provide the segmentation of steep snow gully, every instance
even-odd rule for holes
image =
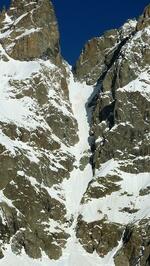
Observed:
[[[70,175],[70,179],[63,182],[63,187],[65,192],[66,204],[68,219],[72,219],[72,224],[68,232],[71,236],[68,241],[66,249],[64,253],[64,259],[62,259],[62,264],[57,265],[72,266],[96,266],[100,265],[109,266],[113,266],[114,264],[113,257],[118,250],[122,246],[122,241],[118,242],[118,247],[115,248],[110,252],[103,258],[99,257],[96,252],[92,254],[87,253],[83,248],[78,241],[76,237],[75,229],[77,221],[78,216],[82,211],[82,206],[80,203],[83,196],[87,189],[88,184],[92,180],[93,176],[93,172],[91,164],[89,162],[83,170],[80,169],[80,162],[83,156],[88,156],[89,159],[91,155],[90,153],[89,134],[90,127],[89,122],[91,114],[91,108],[87,108],[89,102],[94,91],[94,87],[86,85],[86,83],[75,82],[72,72],[70,77],[69,92],[69,96],[74,116],[76,118],[78,125],[78,132],[79,142],[75,145],[71,151],[75,158],[75,165],[73,170]]]
[[[77,144],[73,147],[69,148],[69,152],[75,157],[75,161],[74,168],[70,175],[70,179],[65,179],[62,184],[62,190],[64,194],[65,201],[68,221],[72,223],[68,225],[67,232],[70,236],[67,243],[66,247],[61,258],[57,261],[51,260],[43,253],[42,259],[38,260],[34,260],[28,257],[25,253],[21,256],[17,256],[13,254],[9,246],[5,253],[5,257],[0,261],[0,265],[7,266],[17,265],[26,266],[32,265],[33,266],[99,266],[97,265],[114,266],[113,257],[114,255],[121,246],[123,241],[119,241],[117,249],[116,247],[103,258],[100,258],[95,252],[92,254],[88,254],[83,248],[78,241],[76,237],[75,229],[77,222],[77,218],[80,213],[82,213],[82,206],[80,203],[90,181],[93,177],[92,167],[89,162],[84,169],[80,169],[80,164],[82,156],[86,156],[90,157],[90,148],[88,140],[89,136],[89,129],[88,116],[86,107],[88,102],[88,100],[93,93],[94,88],[92,86],[88,86],[84,83],[75,82],[73,75],[70,71],[69,90],[69,95],[70,101],[72,105],[72,110],[78,124],[78,134],[79,140]]]
[[[65,192],[66,203],[66,207],[68,216],[68,219],[71,219],[71,215],[75,218],[78,214],[80,207],[80,202],[89,182],[92,178],[92,172],[91,165],[88,163],[84,170],[80,170],[79,165],[80,167],[80,162],[82,157],[87,155],[90,151],[90,147],[88,142],[89,132],[89,128],[88,119],[85,106],[88,101],[88,99],[93,91],[93,87],[87,85],[83,83],[75,82],[72,74],[71,73],[69,88],[69,96],[73,111],[74,117],[76,118],[78,125],[78,135],[79,141],[70,151],[75,158],[75,163],[73,171],[71,172],[70,179],[63,182],[63,188]]]

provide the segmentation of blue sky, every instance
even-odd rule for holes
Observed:
[[[68,0],[52,0],[55,8],[60,30],[61,36],[61,43],[62,53],[64,57],[70,64],[74,64],[80,53],[86,41],[92,37],[99,36],[105,31],[112,28],[117,28],[121,26],[128,18],[138,17],[142,12],[145,6],[149,4],[149,0],[123,0],[125,1],[117,0]],[[0,0],[0,7],[8,3],[8,0]]]

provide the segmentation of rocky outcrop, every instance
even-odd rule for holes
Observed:
[[[141,30],[150,25],[150,5],[148,5],[145,9],[142,15],[142,17],[141,15],[138,21],[137,26],[137,28],[136,26],[137,30],[137,31]]]
[[[148,225],[144,225],[149,221],[144,221],[137,227],[130,225],[126,228],[124,233],[123,240],[123,246],[118,252],[115,256],[115,265],[117,266],[124,265],[128,265],[132,266],[140,264],[142,266],[148,266],[149,264],[149,256],[150,252],[149,239],[150,230]]]
[[[105,219],[97,222],[97,221],[89,223],[88,224],[79,217],[77,227],[77,238],[78,236],[80,242],[84,248],[88,253],[92,253],[96,251],[97,254],[102,258],[109,253],[110,249],[111,250],[118,245],[118,241],[119,241],[122,235],[122,230],[121,226],[119,231],[118,226],[118,225],[111,223],[105,223]]]
[[[76,78],[81,81],[86,81],[87,84],[92,85],[96,84],[98,80],[101,81],[104,77],[104,76],[107,72],[107,71],[114,62],[116,59],[122,47],[130,37],[134,34],[136,25],[136,21],[133,21],[129,20],[123,27],[118,30],[117,29],[111,30],[105,33],[102,37],[98,37],[91,40],[86,44],[74,68],[74,73]]]
[[[52,4],[50,1],[46,0],[31,1],[25,0],[22,1],[14,0],[11,5],[8,11],[2,13],[0,20],[1,32],[0,37],[0,41],[4,48],[7,53],[8,54],[15,59],[24,60],[32,60],[36,58],[51,59],[55,63],[60,64],[61,60],[59,42],[59,34],[57,22]]]

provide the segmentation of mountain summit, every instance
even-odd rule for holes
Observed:
[[[145,9],[142,15],[139,19],[137,25],[137,30],[139,30],[144,29],[144,28],[149,26],[150,24],[150,3]]]
[[[57,22],[55,16],[54,10],[52,4],[49,0],[29,1],[26,0],[22,1],[14,0],[6,14],[4,11],[1,17],[0,21],[1,29],[1,41],[6,52],[13,58],[19,60],[31,60],[35,58],[44,58],[46,57],[52,60],[56,61],[60,60],[59,35]]]
[[[88,41],[83,50],[72,72],[70,67],[63,59],[60,52],[58,27],[53,6],[49,0],[28,1],[12,0],[10,8],[0,14],[0,176],[0,262],[2,266],[99,266],[150,266],[150,210],[149,206],[150,192],[150,40],[150,6],[147,6],[138,20],[128,20],[121,28],[108,31],[101,36]]]

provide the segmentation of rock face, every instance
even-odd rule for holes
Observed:
[[[63,197],[54,197],[55,194],[60,193],[59,184],[65,179],[69,178],[73,165],[74,159],[73,155],[69,153],[69,147],[74,145],[78,141],[77,130],[77,124],[73,116],[68,96],[68,78],[70,74],[66,72],[67,67],[64,62],[60,63],[61,59],[59,47],[59,34],[52,4],[48,0],[40,1],[21,1],[13,0],[9,12],[3,12],[0,17],[1,32],[0,37],[0,78],[1,82],[0,97],[0,103],[1,107],[0,116],[0,186],[1,192],[0,212],[1,216],[0,221],[0,234],[3,244],[1,247],[1,254],[3,254],[3,245],[11,242],[12,251],[16,254],[21,254],[23,248],[28,255],[33,258],[40,258],[43,251],[50,259],[58,259],[62,253],[62,249],[65,245],[69,235],[64,229],[67,222],[66,213]]]
[[[31,1],[25,0],[21,1],[17,0],[13,0],[10,8],[7,13],[8,14],[3,13],[0,20],[1,30],[1,42],[5,50],[12,58],[22,60],[31,60],[37,58],[49,58],[56,63],[60,62],[61,58],[60,59],[59,37],[59,33],[57,23],[55,16],[54,11],[52,4],[49,0],[45,0]]]
[[[86,44],[75,66],[72,74],[70,68],[63,59],[60,52],[58,27],[52,3],[47,0],[28,1],[12,0],[10,8],[0,14],[0,164],[0,258],[3,266],[10,265],[29,266],[65,265],[93,266],[97,265],[112,266],[150,266],[150,212],[149,208],[150,186],[150,34],[150,5],[145,8],[143,15],[137,20],[129,20],[120,29],[110,30],[101,37],[94,38]]]
[[[114,253],[114,262],[117,266],[149,265],[150,248],[149,241],[149,219],[145,219],[149,214],[148,200],[149,196],[150,158],[150,142],[149,138],[150,126],[150,73],[149,69],[150,61],[150,31],[149,24],[150,18],[149,5],[138,21],[128,21],[121,29],[110,31],[100,38],[90,40],[84,49],[74,69],[75,77],[81,81],[85,80],[87,84],[94,85],[97,91],[89,104],[93,109],[93,111],[90,134],[91,138],[91,147],[93,154],[91,159],[94,175],[94,179],[90,182],[82,200],[82,211],[78,219],[77,232],[77,236],[86,251],[91,253],[95,251],[102,257],[106,256],[112,249]],[[93,216],[89,217],[88,210],[91,209]],[[122,244],[118,247],[119,239],[122,239]],[[110,261],[108,265],[112,265]]]
[[[138,22],[137,25],[137,30],[141,30],[150,25],[150,5],[148,5],[145,9],[142,16],[140,17]]]
[[[103,76],[111,66],[114,62],[116,58],[122,47],[126,43],[130,36],[134,34],[136,25],[136,21],[128,21],[121,29],[117,30],[111,30],[107,32],[103,36],[99,38],[95,38],[89,41],[85,46],[74,68],[74,73],[76,78],[81,81],[86,81],[87,84],[92,85],[97,83],[97,81],[103,79]]]

